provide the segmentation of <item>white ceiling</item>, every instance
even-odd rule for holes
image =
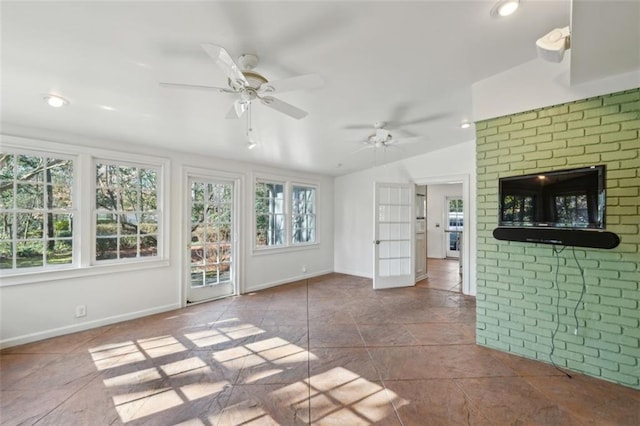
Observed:
[[[471,83],[536,58],[535,40],[554,28],[570,24],[570,1],[521,0],[521,7],[512,17],[497,19],[488,15],[494,1],[352,1],[311,1],[99,2],[2,2],[2,70],[1,116],[3,126],[63,132],[84,137],[178,150],[333,175],[338,175],[474,139],[474,129],[460,129],[460,121],[471,119]],[[272,81],[307,73],[319,73],[326,83],[318,90],[278,94],[279,98],[309,112],[309,116],[299,121],[260,105],[253,107],[253,123],[260,145],[252,151],[246,149],[246,121],[223,118],[235,98],[229,94],[160,88],[158,81],[224,86],[227,78],[200,47],[201,42],[222,45],[234,58],[243,53],[256,53],[261,59],[256,69]],[[373,127],[374,121],[387,121],[395,137],[422,136],[421,141],[385,150],[361,149],[370,131],[357,125]],[[62,95],[71,102],[67,107],[54,110],[41,101],[47,92]]]

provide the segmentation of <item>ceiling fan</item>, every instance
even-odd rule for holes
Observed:
[[[423,138],[419,136],[401,138],[397,138],[386,128],[387,123],[383,121],[376,121],[373,126],[375,132],[369,135],[366,139],[361,142],[366,145],[361,149],[374,148],[386,148],[402,144],[417,142]]]
[[[282,93],[288,91],[317,88],[323,85],[323,79],[318,74],[309,74],[297,76],[276,81],[270,81],[262,75],[254,70],[259,61],[258,56],[251,54],[244,54],[239,57],[236,63],[223,47],[212,44],[202,44],[201,46],[204,50],[215,62],[228,79],[228,87],[218,87],[166,82],[159,82],[160,86],[202,90],[209,90],[240,95],[227,114],[225,118],[240,118],[249,107],[252,101],[259,100],[262,104],[296,119],[301,119],[309,114],[305,111],[270,95],[274,93]]]

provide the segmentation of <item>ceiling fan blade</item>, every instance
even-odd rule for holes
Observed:
[[[414,143],[422,141],[426,140],[425,139],[425,138],[421,136],[417,136],[415,137],[411,137],[395,139],[395,138],[391,140],[391,145],[402,145]]]
[[[230,80],[234,85],[243,86],[250,85],[238,66],[224,48],[213,44],[202,44],[201,46],[210,57],[213,58],[218,66]]]
[[[247,109],[248,107],[247,103],[242,101],[243,100],[236,100],[231,107],[227,113],[225,117],[225,118],[230,119],[237,119],[241,117]]]
[[[162,87],[187,89],[204,90],[223,92],[226,93],[237,93],[234,91],[229,89],[217,87],[200,85],[197,85],[178,83],[161,82],[158,84]]]
[[[265,105],[289,116],[296,119],[301,119],[307,116],[308,114],[307,112],[296,107],[290,104],[270,96],[260,97],[261,102]]]
[[[274,93],[272,92],[280,93],[288,91],[319,88],[324,85],[324,80],[317,74],[307,74],[266,83],[262,84],[259,89],[259,93]]]
[[[400,122],[396,122],[392,123],[394,127],[399,127],[420,124],[441,119],[447,117],[451,114],[449,113],[436,113],[438,114],[433,114],[429,116],[422,117],[411,120],[407,120]]]

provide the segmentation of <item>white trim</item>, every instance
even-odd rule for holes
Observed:
[[[332,270],[325,270],[312,273],[307,273],[300,275],[289,277],[283,280],[279,280],[261,284],[261,285],[246,290],[241,294],[244,294],[263,290],[285,284],[288,284],[307,279],[329,274],[335,272]]]
[[[218,170],[211,170],[193,166],[182,166],[181,182],[183,197],[179,235],[181,241],[179,259],[180,257],[180,272],[181,282],[179,287],[181,306],[185,307],[221,298],[217,297],[187,304],[189,296],[190,272],[190,263],[185,250],[191,243],[191,235],[186,229],[187,224],[191,223],[190,211],[191,201],[191,192],[188,186],[192,179],[199,179],[210,181],[228,182],[233,184],[234,195],[233,216],[233,260],[233,288],[232,295],[240,295],[244,284],[244,269],[245,259],[243,247],[244,237],[241,230],[246,229],[244,225],[244,202],[245,174]]]
[[[0,349],[6,348],[59,336],[73,333],[134,319],[146,316],[170,311],[181,308],[180,304],[175,303],[173,304],[165,305],[119,315],[99,319],[99,320],[90,321],[63,327],[56,328],[2,340],[0,340]]]

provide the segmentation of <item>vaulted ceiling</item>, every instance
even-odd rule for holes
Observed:
[[[461,121],[472,120],[471,99],[472,83],[536,58],[535,40],[552,29],[570,24],[570,1],[522,1],[519,10],[507,19],[490,17],[493,1],[329,1],[79,2],[2,2],[2,132],[19,134],[34,129],[83,137],[176,150],[334,175],[341,174],[471,140],[475,129],[460,129]],[[321,88],[283,93],[277,97],[310,113],[299,121],[257,103],[252,109],[252,125],[259,145],[254,150],[247,150],[247,120],[224,118],[236,97],[227,93],[162,88],[158,83],[164,81],[225,87],[226,77],[201,47],[202,42],[223,46],[234,59],[245,52],[255,54],[261,59],[256,69],[271,81],[317,72],[325,82]],[[421,137],[388,149],[362,149],[376,121],[385,121],[394,138]],[[41,100],[49,92],[70,100],[66,108],[52,109]]]

